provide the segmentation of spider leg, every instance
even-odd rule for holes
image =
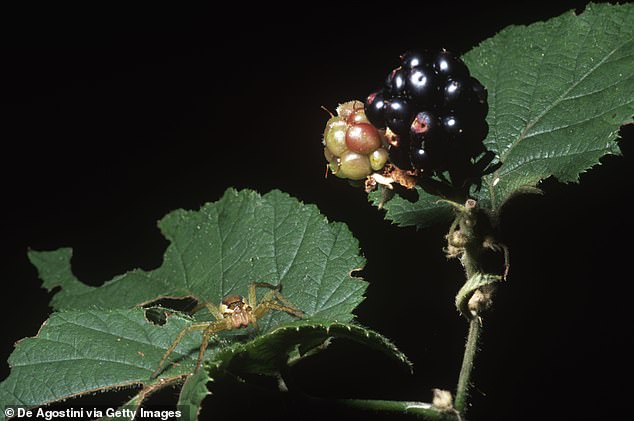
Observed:
[[[274,303],[281,307],[283,307],[286,309],[280,310],[300,318],[304,316],[304,312],[298,308],[287,299],[277,290],[275,290],[268,292],[271,294],[282,304]],[[267,301],[272,302],[271,297]],[[263,298],[263,303],[266,302]]]
[[[276,290],[272,290],[270,291],[269,291],[262,297],[261,302],[263,304],[267,302],[269,302],[274,301],[276,296],[275,297]]]
[[[194,371],[198,371],[198,370],[202,364],[204,354],[208,346],[209,341],[212,335],[223,330],[228,330],[231,328],[229,319],[223,319],[216,322],[210,323],[203,333],[202,342],[199,353],[196,366]]]
[[[250,317],[251,324],[257,329],[257,320],[269,311],[274,310],[282,311],[302,319],[304,312],[297,308],[280,293],[281,285],[275,285],[264,282],[255,282],[249,285],[249,304],[252,308],[252,313]],[[261,303],[257,305],[256,288],[267,288],[271,289],[262,298]]]
[[[304,316],[304,312],[301,310],[291,305],[290,306],[278,303],[274,301],[264,301],[254,309],[254,318],[258,319],[271,310],[275,310],[285,312],[296,317],[301,318]]]
[[[256,307],[255,290],[258,287],[264,287],[272,290],[268,292],[262,297],[262,303],[266,302],[271,301],[275,298],[279,301],[285,306],[296,310],[296,312],[302,312],[298,309],[288,300],[280,293],[281,285],[274,285],[269,283],[261,282],[257,282],[251,284],[249,288],[249,297],[251,305],[255,308]],[[251,300],[251,294],[253,294],[253,300]]]
[[[278,285],[277,286],[270,283],[262,282],[254,282],[249,285],[248,290],[248,302],[250,306],[254,308],[257,306],[257,302],[256,289],[259,288],[268,288],[274,291],[278,290],[282,287]],[[264,298],[270,294],[268,292],[263,299],[263,301],[267,301]]]
[[[152,373],[151,378],[156,378],[161,371],[164,364],[169,356],[175,349],[185,336],[189,333],[195,331],[202,330],[206,332],[211,328],[215,326],[220,326],[220,328],[211,332],[216,332],[224,329],[226,323],[222,321],[216,322],[210,322],[196,323],[188,326],[182,329],[177,336],[170,346],[166,351],[163,356],[156,370]],[[207,342],[205,341],[201,347],[207,348]],[[204,348],[203,351],[204,354]]]
[[[263,282],[254,282],[249,285],[248,290],[248,305],[251,306],[254,311],[253,315],[250,318],[250,322],[257,331],[259,328],[257,322],[258,317],[255,312],[255,309],[258,307],[257,302],[257,297],[256,290],[258,287],[263,288],[270,288],[272,291],[267,292],[263,297],[263,302],[271,300],[273,296],[272,293],[274,291],[279,290],[280,286],[277,286],[269,283]]]
[[[222,320],[223,318],[222,314],[218,308],[218,307],[211,304],[207,302],[199,302],[191,311],[192,314],[196,313],[202,309],[205,308],[218,320]]]
[[[218,321],[222,321],[224,318],[219,308],[211,303],[205,302],[205,306],[208,310]]]

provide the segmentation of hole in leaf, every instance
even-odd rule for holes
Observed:
[[[145,318],[150,322],[156,325],[162,326],[166,323],[167,319],[167,314],[162,308],[152,307],[145,310]]]
[[[177,311],[182,312],[191,313],[195,311],[198,304],[198,302],[195,298],[187,296],[189,297],[165,297],[157,299],[148,303],[143,306],[145,308],[156,307],[160,307]]]

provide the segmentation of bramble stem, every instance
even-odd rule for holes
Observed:
[[[488,273],[484,260],[488,251],[503,249],[505,254],[504,278],[508,270],[508,252],[506,248],[495,241],[495,237],[492,220],[488,214],[477,206],[477,202],[471,199],[466,201],[464,206],[454,205],[457,211],[456,219],[452,225],[448,237],[448,244],[462,248],[461,262],[465,270],[467,282],[476,276],[498,276]],[[482,301],[482,308],[478,308],[477,303],[474,309],[469,308],[469,313],[465,314],[470,320],[464,355],[457,386],[454,402],[454,407],[463,417],[468,407],[469,394],[475,357],[478,350],[478,342],[482,326],[482,320],[478,310],[487,309],[491,304],[490,298],[495,286],[491,284],[477,290],[482,294],[488,294],[486,306]],[[456,239],[463,241],[456,243]]]
[[[286,382],[290,387],[281,396],[285,396],[289,405],[300,405],[302,411],[306,411],[306,404],[313,405],[321,411],[334,414],[338,410],[366,411],[380,414],[391,415],[403,414],[430,421],[463,421],[457,411],[450,410],[444,411],[434,407],[431,403],[410,401],[375,400],[371,399],[357,399],[325,398],[309,395],[300,391],[293,385],[291,373],[287,373]],[[271,397],[279,396],[279,392],[261,386],[245,383],[229,373],[229,379],[241,387],[247,387],[251,390],[266,394]]]
[[[459,377],[454,406],[456,410],[462,414],[465,413],[469,395],[471,374],[474,366],[474,361],[477,350],[479,337],[481,329],[481,321],[477,318],[470,320],[469,331],[465,347],[465,351]]]
[[[411,415],[421,419],[433,421],[460,421],[461,419],[457,412],[441,411],[433,407],[431,403],[404,401],[376,400],[352,399],[340,399],[328,400],[319,398],[309,397],[309,399],[323,407],[323,404],[337,406],[335,407],[357,410],[371,411],[377,413]]]

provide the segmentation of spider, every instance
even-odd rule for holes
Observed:
[[[251,325],[257,328],[257,320],[271,310],[282,311],[299,318],[304,317],[304,312],[297,308],[279,293],[280,287],[264,282],[256,282],[250,284],[248,288],[248,298],[235,294],[225,296],[219,306],[208,303],[203,304],[215,318],[215,321],[195,323],[188,326],[181,330],[163,356],[157,368],[153,373],[151,378],[157,377],[167,359],[187,333],[194,331],[203,331],[202,343],[199,351],[197,363],[194,371],[197,371],[200,367],[211,336],[221,331],[245,328]],[[261,302],[257,304],[256,288],[267,288],[271,289],[262,298]]]

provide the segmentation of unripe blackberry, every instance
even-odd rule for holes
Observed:
[[[387,161],[387,151],[384,147],[383,135],[370,121],[364,109],[364,104],[359,101],[349,101],[338,106],[336,116],[331,116],[326,125],[323,142],[324,146],[324,156],[328,163],[328,169],[338,177],[353,180],[361,180],[367,177],[374,171],[380,171]]]

